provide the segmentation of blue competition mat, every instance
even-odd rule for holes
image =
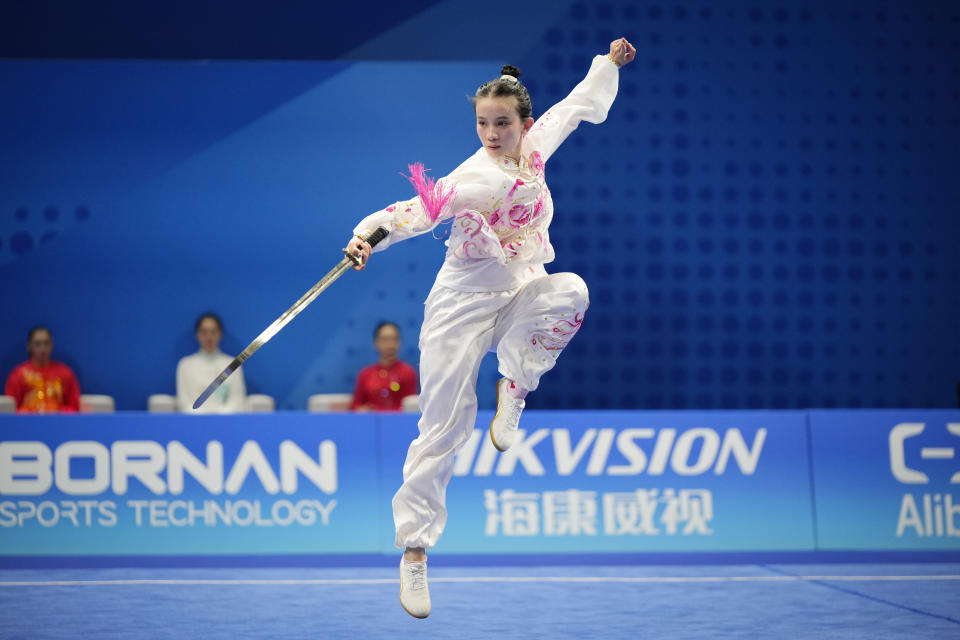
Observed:
[[[960,636],[960,564],[875,564],[684,566],[444,567],[439,560],[430,572],[433,613],[427,620],[415,620],[402,611],[397,600],[397,570],[385,568],[288,569],[207,569],[11,570],[0,572],[0,638],[140,637],[163,638],[369,638],[386,637],[447,638],[530,637],[557,638],[873,638],[882,637],[943,638]]]

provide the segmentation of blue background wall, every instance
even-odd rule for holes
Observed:
[[[440,176],[477,148],[465,96],[507,61],[522,67],[538,114],[573,86],[595,54],[621,33],[635,42],[639,58],[622,72],[620,95],[605,125],[579,130],[547,166],[557,211],[551,233],[559,255],[551,270],[576,270],[591,287],[592,306],[583,329],[529,405],[541,408],[755,408],[952,406],[960,354],[960,245],[954,217],[958,191],[952,160],[960,139],[960,9],[948,3],[838,2],[529,3],[530,17],[514,20],[476,14],[476,6],[458,0],[379,8],[372,19],[294,2],[283,12],[178,3],[134,13],[94,2],[83,11],[51,3],[4,8],[0,74],[0,336],[0,370],[20,362],[27,328],[47,323],[55,331],[57,356],[76,368],[83,391],[111,393],[123,409],[143,409],[148,393],[172,391],[175,360],[194,349],[192,319],[206,308],[222,313],[228,329],[223,348],[236,352],[328,269],[358,217],[410,193],[398,172],[419,159]],[[404,356],[413,362],[422,304],[444,252],[441,243],[425,236],[381,254],[366,273],[347,276],[245,366],[249,388],[275,396],[281,408],[303,408],[309,393],[349,390],[355,371],[373,358],[369,332],[378,320],[392,317],[404,329]],[[481,371],[481,406],[492,403],[493,361]]]

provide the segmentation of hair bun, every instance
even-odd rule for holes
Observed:
[[[512,65],[504,65],[501,69],[501,75],[507,75],[512,76],[515,78],[519,78],[521,74],[520,69]]]

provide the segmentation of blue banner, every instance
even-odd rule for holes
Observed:
[[[558,412],[528,411],[522,416],[523,435],[507,454],[494,450],[488,436],[490,412],[483,412],[456,458],[447,494],[448,524],[436,550],[451,553],[602,553],[855,550],[960,550],[960,467],[957,463],[960,413],[953,411]],[[391,497],[400,485],[406,449],[417,434],[417,414],[376,415],[287,413],[226,416],[196,416],[121,413],[110,415],[0,416],[0,548],[7,557],[155,555],[293,555],[394,553]]]
[[[4,418],[0,425],[0,533],[4,555],[249,554],[377,552],[378,529],[393,525],[380,519],[374,506],[381,500],[375,452],[375,416],[334,417],[305,414],[218,416],[130,414],[109,415],[39,416]]]
[[[492,415],[483,411],[472,437],[459,453],[446,499],[450,517],[442,541],[444,550],[467,553],[500,552],[607,552],[789,550],[813,548],[813,532],[804,414],[800,412],[533,412],[523,414],[523,437],[504,455],[494,450],[486,430]]]
[[[857,549],[880,550],[960,550],[960,464],[957,453],[960,448],[960,411],[818,411],[810,412],[811,437],[819,548],[842,550]]]

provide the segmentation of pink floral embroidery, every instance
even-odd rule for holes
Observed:
[[[534,151],[530,156],[530,163],[537,177],[543,177],[545,169],[545,165],[542,154],[538,151]]]
[[[456,224],[458,228],[458,232],[467,238],[455,249],[453,255],[462,259],[474,259],[482,257],[489,252],[485,252],[490,242],[482,233],[485,222],[483,218],[470,212],[465,212],[456,218]]]
[[[516,228],[520,228],[528,224],[531,218],[529,209],[522,205],[518,204],[511,207],[508,213],[509,220],[512,227]]]
[[[569,335],[571,336],[579,330],[583,320],[583,313],[576,313],[574,316],[574,321],[562,320],[553,328],[553,332],[565,335]]]
[[[544,190],[541,190],[536,199],[534,206],[532,218],[535,219],[539,217],[543,212],[545,201],[545,195]]]
[[[458,218],[461,224],[463,231],[473,238],[480,234],[482,230],[484,222],[482,218],[471,212],[466,212]]]
[[[547,111],[538,121],[532,129],[534,131],[545,129],[547,122],[552,115],[552,111]]]
[[[561,320],[546,334],[538,332],[540,340],[541,346],[548,351],[560,351],[567,345],[580,328],[583,320],[583,312],[575,314],[572,322],[568,320]]]

